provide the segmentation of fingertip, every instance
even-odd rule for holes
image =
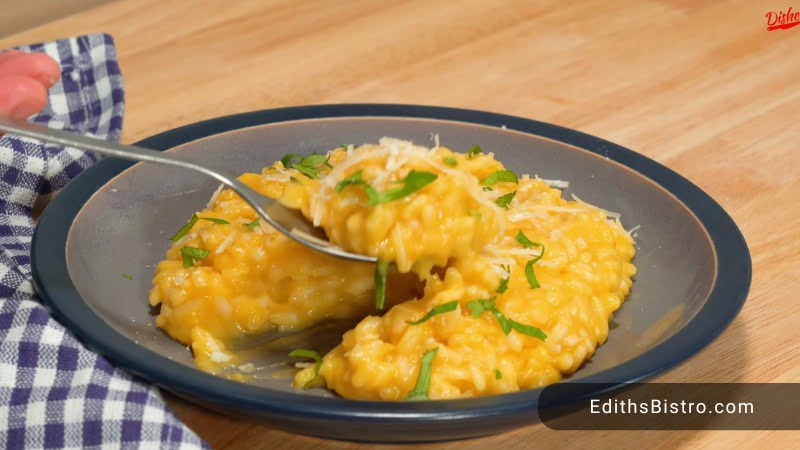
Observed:
[[[0,63],[4,62],[11,59],[14,59],[22,55],[26,54],[27,53],[19,50],[7,50],[0,53]]]
[[[60,78],[60,68],[57,62],[47,54],[43,53],[28,53],[14,50],[0,54],[0,76],[5,75],[20,75],[30,77],[38,81],[46,88],[50,87]]]
[[[47,88],[51,87],[57,82],[60,77],[60,66],[55,60],[48,55],[43,53],[31,53],[27,57],[31,72],[30,76],[37,80]]]
[[[8,76],[0,76],[0,115],[7,116],[19,120],[23,120],[39,112],[45,106],[47,99],[47,90],[39,81],[27,76],[13,75]]]

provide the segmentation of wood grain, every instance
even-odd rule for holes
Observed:
[[[596,2],[514,1],[499,3],[480,0],[446,1],[193,1],[122,0],[1,40],[2,47],[97,31],[110,32],[116,40],[126,87],[127,107],[123,140],[130,142],[179,125],[235,112],[302,104],[342,102],[404,102],[474,108],[523,116],[576,128],[637,150],[683,174],[719,201],[740,226],[752,251],[754,274],[751,294],[741,314],[723,335],[687,363],[657,379],[661,381],[800,381],[800,206],[797,197],[800,190],[800,28],[766,32],[766,11],[788,9],[792,2],[766,2],[662,0]],[[737,447],[784,448],[800,445],[797,432],[692,431],[680,432],[554,432],[538,424],[494,437],[420,447],[457,449],[498,447],[514,449],[557,446],[607,448]],[[219,416],[166,395],[176,413],[217,449],[377,448],[286,434],[265,426]]]

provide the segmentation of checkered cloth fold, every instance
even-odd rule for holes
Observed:
[[[112,366],[108,361],[88,350],[44,309],[32,287],[30,260],[31,240],[35,223],[33,216],[42,204],[82,170],[97,161],[94,155],[73,149],[53,146],[6,135],[0,139],[0,448],[205,448],[206,444],[176,418],[163,401],[157,389]],[[24,47],[20,50],[47,53],[62,65],[61,80],[50,90],[47,106],[32,121],[111,140],[118,140],[121,132],[124,104],[122,82],[112,38],[104,33]]]

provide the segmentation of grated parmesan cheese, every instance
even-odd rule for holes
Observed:
[[[325,207],[338,180],[342,178],[348,169],[361,162],[369,159],[387,157],[385,168],[373,182],[375,187],[379,187],[398,169],[413,160],[424,163],[437,169],[440,173],[464,179],[472,176],[457,170],[453,170],[430,157],[430,150],[424,147],[414,145],[410,142],[392,138],[384,137],[379,140],[379,144],[377,148],[355,153],[345,161],[337,166],[321,181],[319,190],[310,198],[310,213],[312,221],[315,226],[320,226]],[[487,194],[470,182],[465,180],[469,193],[476,201],[495,213],[498,228],[497,241],[504,233],[504,211],[492,199],[487,198]]]
[[[514,248],[512,249],[505,249],[500,251],[500,253],[510,255],[541,256],[541,249],[529,248]]]
[[[225,185],[221,184],[219,186],[213,194],[209,201],[207,205],[207,209],[211,209],[213,206],[218,196],[223,189]]]
[[[219,254],[223,252],[233,241],[235,237],[235,233],[231,232],[220,244],[215,251],[215,254]]]
[[[286,182],[290,181],[291,177],[290,175],[281,173],[282,174],[266,174],[264,175],[264,179],[271,181],[282,182]]]
[[[607,217],[614,219],[619,219],[621,216],[621,214],[614,212],[609,211],[583,201],[573,193],[571,195],[574,200],[579,203],[588,207],[602,211],[606,214]]]
[[[210,358],[213,362],[220,363],[229,361],[231,358],[231,356],[225,353],[224,353],[217,351],[213,351],[210,356]]]
[[[568,181],[562,180],[554,180],[542,179],[542,181],[550,186],[550,187],[558,189],[566,189],[568,188],[570,184]]]

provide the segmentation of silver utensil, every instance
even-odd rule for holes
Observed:
[[[260,194],[235,178],[215,170],[182,158],[178,155],[131,145],[124,145],[46,127],[41,125],[0,117],[0,130],[5,132],[46,142],[90,151],[108,156],[137,161],[165,164],[202,173],[219,181],[233,190],[253,208],[257,214],[280,232],[299,243],[320,252],[337,257],[364,262],[377,262],[377,258],[349,252],[328,242],[323,231],[313,225],[298,211],[289,209],[273,199]]]

